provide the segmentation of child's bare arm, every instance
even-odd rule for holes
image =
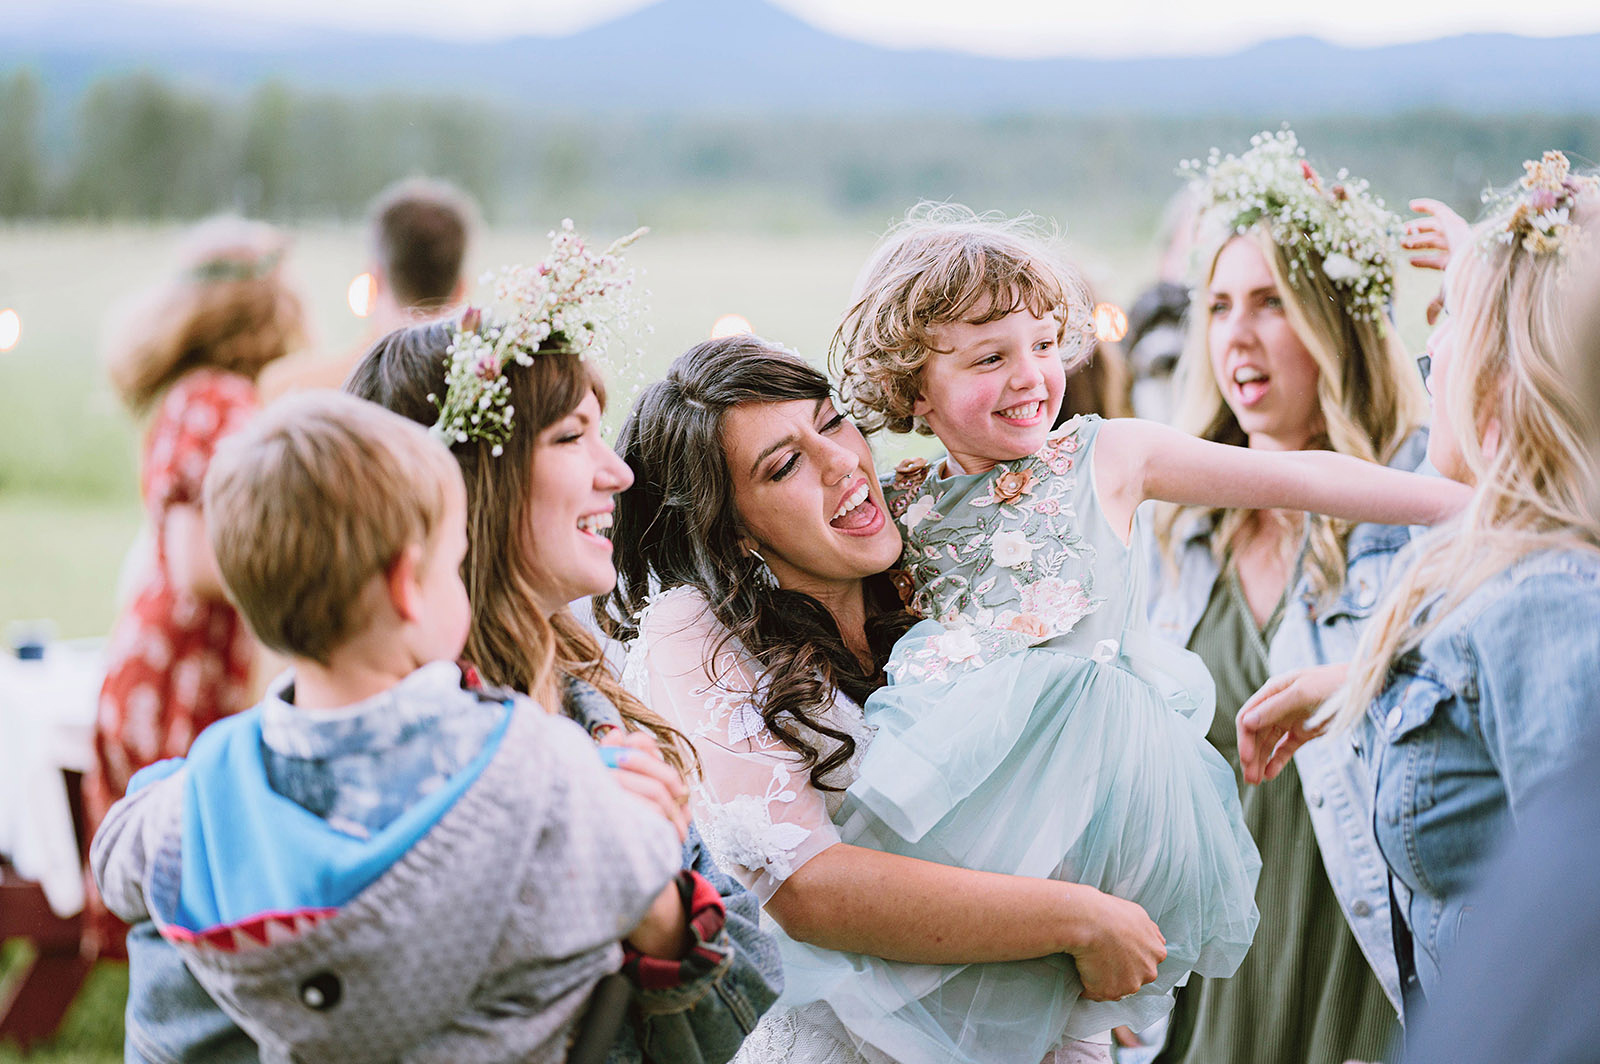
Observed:
[[[1094,459],[1096,478],[1104,508],[1115,529],[1126,539],[1138,504],[1149,499],[1226,508],[1305,510],[1354,521],[1387,524],[1434,524],[1451,518],[1465,505],[1471,493],[1466,486],[1445,479],[1403,472],[1328,451],[1267,452],[1209,442],[1160,424],[1133,419],[1115,419],[1102,425]]]

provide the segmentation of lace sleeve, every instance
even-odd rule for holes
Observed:
[[[738,877],[764,903],[804,863],[839,840],[822,795],[811,784],[800,757],[768,731],[756,707],[760,678],[758,667],[735,642],[718,648],[727,631],[712,617],[702,594],[680,587],[657,596],[640,620],[639,637],[630,648],[623,681],[635,694],[689,737],[701,759],[702,777],[693,787],[696,824],[717,862]]]

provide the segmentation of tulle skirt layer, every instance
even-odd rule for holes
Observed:
[[[1258,919],[1253,895],[1261,862],[1242,820],[1235,776],[1205,740],[1213,702],[1210,678],[1194,656],[1134,634],[1102,662],[1047,646],[1011,651],[977,668],[945,667],[942,675],[887,686],[867,701],[866,716],[877,731],[839,819],[844,842],[966,868],[1079,882],[1140,904],[1159,925],[1169,949],[1155,982],[1117,1003],[1084,1001],[1073,960],[1064,955],[1023,962],[954,966],[906,965],[784,941],[786,1004],[826,1001],[855,1038],[898,1061],[1036,1062],[1064,1038],[1084,1038],[1123,1024],[1142,1030],[1171,1008],[1171,990],[1193,972],[1217,978],[1233,974],[1251,942]],[[923,621],[896,645],[895,658],[918,654],[946,630]]]

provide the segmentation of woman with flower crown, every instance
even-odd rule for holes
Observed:
[[[1497,839],[1514,824],[1526,797],[1570,757],[1573,740],[1593,721],[1593,681],[1600,664],[1600,527],[1588,502],[1596,461],[1586,444],[1595,418],[1569,381],[1567,354],[1579,339],[1574,286],[1580,260],[1593,261],[1600,224],[1600,181],[1572,174],[1564,155],[1552,152],[1526,164],[1526,175],[1512,193],[1496,199],[1462,247],[1433,236],[1449,257],[1442,314],[1428,342],[1433,419],[1427,455],[1438,471],[1475,489],[1459,525],[1418,543],[1369,624],[1352,666],[1329,665],[1276,676],[1247,702],[1238,719],[1239,750],[1246,780],[1272,779],[1317,734],[1344,732],[1359,748],[1371,780],[1365,794],[1397,907],[1395,923],[1399,965],[1409,992],[1431,993],[1472,910],[1466,899]],[[1318,707],[1338,693],[1328,713]]]
[[[1196,182],[1198,260],[1190,338],[1181,363],[1177,427],[1209,440],[1261,450],[1326,449],[1407,470],[1417,469],[1426,450],[1426,393],[1389,317],[1400,221],[1359,182],[1342,173],[1327,183],[1308,165],[1292,131],[1259,134],[1241,157],[1217,157]],[[1337,1064],[1349,1058],[1374,1059],[1386,1048],[1401,1000],[1391,940],[1387,888],[1370,870],[1380,865],[1353,750],[1332,740],[1305,747],[1278,788],[1242,792],[1245,821],[1261,852],[1262,870],[1256,896],[1262,919],[1255,943],[1233,978],[1193,980],[1180,991],[1160,1060],[1164,1064],[1217,1061]],[[1239,770],[1233,720],[1240,706],[1276,670],[1349,659],[1391,561],[1410,538],[1406,527],[1350,524],[1299,511],[1168,506],[1157,515],[1150,616],[1156,633],[1202,656],[1217,685],[1217,712],[1207,738]]]
[[[776,944],[759,928],[757,900],[717,865],[690,818],[684,777],[694,772],[694,756],[680,732],[621,686],[588,628],[577,620],[567,603],[610,591],[616,580],[608,531],[615,494],[629,488],[633,474],[604,441],[601,419],[606,397],[600,362],[625,363],[622,349],[636,309],[630,293],[632,276],[617,253],[644,232],[640,230],[604,249],[591,249],[568,221],[554,234],[552,253],[543,264],[500,271],[491,309],[469,310],[460,322],[410,326],[381,339],[354,369],[345,389],[427,425],[449,445],[467,483],[469,547],[463,569],[473,614],[464,655],[483,682],[523,692],[584,726],[605,751],[620,785],[657,806],[677,825],[684,842],[678,897],[655,907],[623,947],[632,1005],[607,1060],[615,1064],[655,1061],[719,1064],[731,1058],[782,987]]]

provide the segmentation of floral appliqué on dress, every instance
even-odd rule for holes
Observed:
[[[902,562],[916,585],[910,607],[943,623],[949,630],[921,651],[892,663],[895,680],[945,678],[952,668],[977,668],[998,655],[1067,634],[1106,600],[1094,593],[1092,570],[1094,548],[1082,536],[1072,502],[1076,490],[1082,421],[1075,418],[1051,435],[1035,456],[996,465],[975,488],[971,476],[934,477],[928,462],[917,458],[902,462],[886,487],[887,502],[906,534]]]

